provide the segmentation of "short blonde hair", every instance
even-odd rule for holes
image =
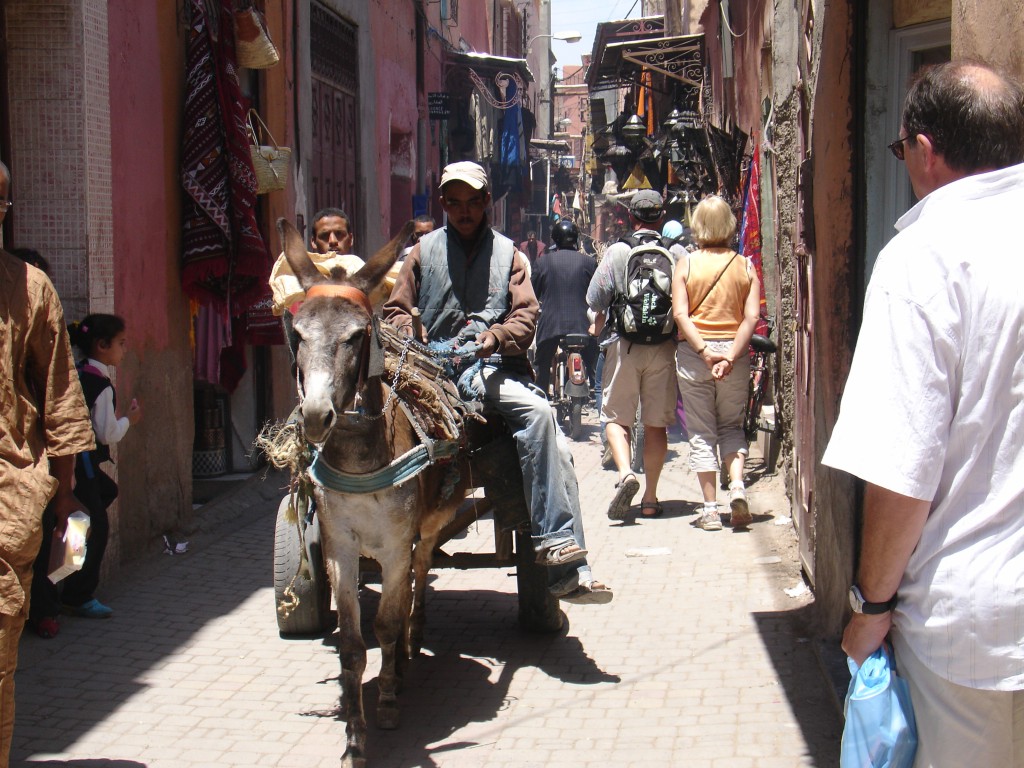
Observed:
[[[693,213],[691,220],[691,228],[693,236],[697,244],[702,247],[729,246],[736,230],[736,219],[728,203],[720,196],[713,195],[703,199],[697,206]]]

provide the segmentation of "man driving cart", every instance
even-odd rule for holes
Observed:
[[[535,334],[538,305],[528,274],[527,259],[508,238],[488,227],[487,211],[490,199],[486,171],[475,162],[457,162],[444,167],[440,187],[440,202],[448,217],[447,225],[422,237],[407,257],[383,313],[384,319],[411,337],[415,308],[422,319],[423,340],[443,341],[475,352],[476,363],[464,372],[462,389],[481,399],[485,410],[501,415],[513,433],[523,473],[524,490],[531,521],[532,540],[538,562],[549,567],[549,590],[559,599],[578,604],[607,604],[613,596],[610,588],[594,579],[587,559],[577,483],[568,444],[555,422],[547,400],[534,385],[526,353]]]

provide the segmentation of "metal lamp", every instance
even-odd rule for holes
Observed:
[[[633,114],[620,129],[624,141],[631,146],[636,146],[641,143],[647,132],[646,126],[642,120],[638,115]]]

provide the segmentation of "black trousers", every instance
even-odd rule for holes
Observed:
[[[117,497],[118,488],[115,482],[98,467],[93,468],[93,477],[89,478],[80,458],[76,464],[76,481],[75,494],[90,517],[90,530],[83,567],[77,572],[70,575],[63,581],[62,602],[70,606],[79,606],[91,600],[98,585],[100,569],[109,538],[109,521],[107,510]]]
[[[52,501],[44,510],[42,520],[42,540],[39,552],[33,566],[33,577],[31,588],[29,620],[35,622],[41,619],[56,617],[60,611],[59,586],[54,584],[47,578],[52,537],[56,526],[56,518]]]

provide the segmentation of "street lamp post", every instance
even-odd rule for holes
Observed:
[[[581,32],[573,31],[566,31],[562,32],[549,34],[540,34],[535,36],[530,39],[527,45],[527,55],[532,54],[532,43],[541,38],[549,38],[562,41],[569,43],[578,43],[582,38]]]
[[[538,96],[537,125],[541,127],[541,135],[545,138],[550,138],[551,128],[550,122],[552,102],[550,47],[548,47],[547,52],[543,54],[537,75],[538,79]],[[568,43],[576,43],[582,39],[581,33],[574,31],[563,31],[554,33],[544,33],[536,35],[530,38],[527,44],[527,56],[532,55],[532,46],[534,42],[542,38],[561,40]]]

